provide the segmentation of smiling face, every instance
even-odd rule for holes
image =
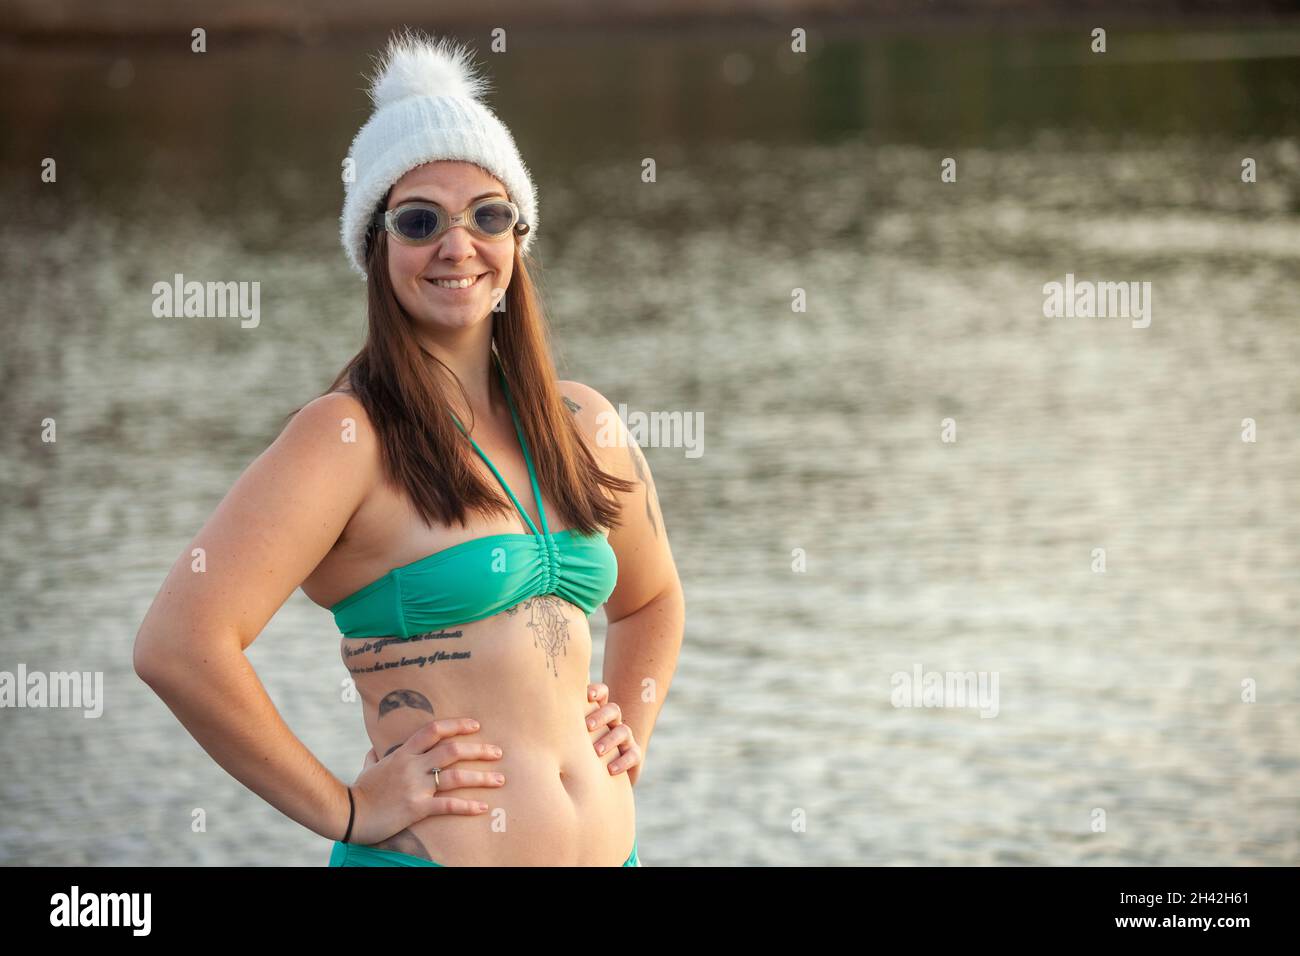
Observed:
[[[441,233],[434,241],[424,245],[407,245],[385,231],[381,235],[387,243],[389,278],[399,302],[412,318],[426,328],[452,331],[470,327],[487,317],[510,283],[516,239],[512,232],[502,239],[488,239],[460,224]],[[413,168],[393,185],[386,208],[417,200],[435,203],[454,216],[484,197],[509,198],[502,184],[480,167],[469,162],[439,161]],[[467,288],[445,288],[432,280],[472,277],[475,282]]]

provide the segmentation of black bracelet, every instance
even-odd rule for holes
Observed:
[[[350,787],[347,787],[348,792],[350,807],[349,819],[347,829],[343,837],[341,842],[346,843],[349,841],[353,825],[355,809],[354,799]]]

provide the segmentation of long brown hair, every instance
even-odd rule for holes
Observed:
[[[404,491],[425,523],[464,524],[471,509],[487,515],[515,510],[504,494],[482,477],[471,462],[477,457],[452,418],[442,375],[432,366],[435,362],[455,378],[450,368],[424,349],[413,331],[413,321],[395,296],[389,273],[386,235],[373,225],[366,238],[368,333],[363,347],[340,371],[324,395],[345,386],[364,407],[380,440],[385,477],[391,485]],[[504,311],[493,312],[493,341],[533,460],[539,488],[557,505],[561,515],[548,515],[548,527],[566,519],[572,528],[586,534],[617,526],[618,504],[602,488],[631,492],[636,484],[602,471],[560,394],[550,348],[549,327],[530,271],[532,256],[522,256],[515,237],[513,275],[504,296]],[[386,208],[387,196],[377,208]]]

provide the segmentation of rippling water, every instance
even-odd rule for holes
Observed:
[[[1300,675],[1294,643],[1300,602],[1300,381],[1300,152],[1298,34],[1276,31],[1214,39],[1147,33],[1106,66],[1079,55],[1070,36],[827,37],[805,65],[755,36],[547,45],[495,63],[497,99],[539,184],[544,285],[565,376],[638,410],[678,410],[702,416],[704,455],[647,447],[689,606],[684,652],[636,794],[644,864],[1293,864],[1300,862]],[[0,669],[103,671],[104,716],[61,710],[0,711],[0,863],[324,865],[330,848],[225,774],[131,670],[132,639],[170,564],[290,410],[321,390],[361,342],[363,290],[337,247],[338,164],[365,112],[356,75],[379,40],[343,49],[242,49],[204,61],[158,54],[47,53],[0,62],[5,92],[3,253]],[[341,778],[354,779],[368,745],[357,705],[338,702],[342,671],[331,616],[295,592],[248,653],[293,732]],[[151,317],[151,285],[178,272],[190,278],[261,282],[261,323]],[[1065,278],[1151,282],[1152,324],[1139,330],[1126,318],[1044,318],[1043,285]],[[997,713],[892,705],[891,675],[916,669],[997,674]],[[38,182],[42,157],[59,160],[59,184]],[[524,76],[544,66],[554,85],[526,87]],[[957,159],[958,182],[939,182],[940,161]],[[1258,162],[1258,183],[1240,182],[1242,157]],[[657,182],[639,181],[643,157],[657,159]],[[190,833],[193,808],[207,810],[208,832]],[[39,441],[44,418],[57,420],[57,444]],[[593,618],[598,679],[604,615]]]

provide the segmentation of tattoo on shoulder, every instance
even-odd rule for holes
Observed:
[[[637,477],[646,488],[646,515],[657,538],[658,536],[658,526],[655,516],[655,510],[658,506],[657,497],[649,469],[639,448],[634,441],[629,440],[627,447]]]
[[[572,413],[577,413],[582,407],[567,396],[563,396],[563,401]]]

